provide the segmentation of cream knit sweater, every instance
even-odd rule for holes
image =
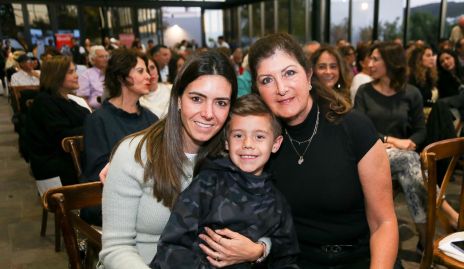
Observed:
[[[151,261],[156,253],[158,240],[170,216],[170,210],[155,199],[153,195],[153,181],[145,183],[143,179],[143,167],[135,162],[134,155],[136,147],[141,140],[141,136],[131,139],[127,139],[121,143],[113,157],[104,187],[102,205],[103,219],[102,249],[100,253],[100,259],[106,269],[129,269],[150,268],[146,265]],[[193,167],[193,162],[189,162],[185,169],[185,175],[192,175]],[[191,183],[191,176],[182,179],[182,186],[184,190]],[[146,161],[146,151],[142,152],[142,160]]]

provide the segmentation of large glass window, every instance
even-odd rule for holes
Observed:
[[[118,34],[125,33],[131,33],[133,32],[132,27],[131,8],[127,7],[117,7],[119,8],[113,7],[115,8],[110,8],[108,11],[108,20],[112,23],[109,25],[113,26],[111,27],[113,30],[113,35],[117,36]]]
[[[397,38],[403,38],[403,25],[405,2],[407,0],[381,0],[379,7],[379,20],[378,25],[379,39],[385,41],[391,41]]]
[[[27,43],[24,37],[24,21],[22,8],[21,4],[2,4],[0,7],[0,21],[2,33],[3,37],[8,38],[16,38],[22,45],[24,48]]]
[[[250,26],[249,9],[249,5],[243,5],[238,8],[238,10],[240,18],[240,22],[241,42],[241,47],[246,47],[251,45],[250,32]]]
[[[66,32],[73,33],[74,36],[78,38],[80,37],[78,21],[78,15],[77,6],[73,5],[57,5],[58,25],[59,32]]]
[[[275,1],[273,0],[269,1],[265,1],[264,6],[265,4],[265,21],[264,23],[265,35],[268,34],[275,33],[275,22],[276,24],[275,15]]]
[[[231,47],[233,47],[237,46],[239,42],[239,38],[238,34],[239,30],[238,15],[239,9],[240,8],[236,7],[230,9],[230,23],[231,29],[230,27],[230,32],[224,34],[226,41],[227,42],[228,42]]]
[[[54,34],[51,28],[49,15],[47,6],[43,4],[27,4],[27,9],[29,16],[29,21],[30,29],[29,29],[31,36],[31,43],[37,45],[41,53],[45,45],[54,45]]]
[[[42,31],[43,33],[50,32],[51,32],[51,28],[50,21],[48,13],[48,9],[46,5],[40,4],[29,4],[27,5],[27,9],[29,16],[29,24],[31,28],[38,29]]]
[[[440,4],[440,0],[410,0],[410,11],[409,15],[407,37],[407,41],[412,40],[423,40],[429,44],[435,44],[438,37],[439,24]]]
[[[443,35],[443,37],[447,37],[446,38],[450,37],[452,27],[457,24],[457,19],[462,15],[462,11],[464,8],[464,0],[448,0],[445,24],[445,29]]]
[[[194,40],[198,44],[201,40],[201,9],[198,7],[163,7],[162,10],[163,17],[164,39],[164,44],[169,47],[172,47],[177,45],[184,39],[189,41]]]
[[[352,36],[351,40],[352,44],[356,45],[360,41],[367,41],[372,40],[373,19],[374,7],[374,0],[353,0],[352,3],[352,31],[351,29]]]
[[[289,0],[279,0],[278,3],[278,31],[281,32],[288,32],[289,30]]]
[[[15,22],[17,26],[23,26],[24,28],[24,22],[22,6],[21,4],[13,4],[10,6],[12,6],[14,13],[15,18]],[[6,6],[8,6],[7,4]],[[2,25],[3,27],[3,24]]]
[[[204,17],[204,22],[205,36],[206,40],[216,40],[218,36],[223,35],[224,30],[223,29],[223,23],[222,25],[223,17],[223,11],[221,10],[205,10]]]
[[[156,32],[157,28],[156,21],[156,9],[137,9],[139,29],[140,38],[143,44],[146,44],[149,39],[151,39],[157,42],[156,37]]]
[[[261,29],[261,3],[259,2],[252,4],[252,37],[254,38],[258,38],[262,36]]]
[[[291,14],[292,32],[292,33],[296,39],[300,41],[302,43],[304,43],[305,39],[305,30],[307,26],[305,22],[306,8],[306,0],[292,0],[291,5],[292,10]]]
[[[82,37],[85,38],[89,38],[92,44],[100,44],[102,43],[101,34],[103,34],[99,31],[102,29],[101,17],[103,13],[102,12],[100,8],[91,6],[84,6],[82,9],[84,19],[85,31],[85,36]]]
[[[332,0],[330,3],[330,43],[335,44],[338,40],[343,39],[348,40],[348,25],[349,5],[349,1],[345,0]]]

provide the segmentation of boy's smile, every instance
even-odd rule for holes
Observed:
[[[261,174],[265,165],[269,159],[270,155],[278,150],[282,141],[282,135],[275,138],[273,132],[271,124],[271,118],[267,115],[255,115],[241,116],[233,114],[231,118],[226,145],[226,149],[229,150],[229,156],[233,163],[245,172],[251,173],[257,176]]]

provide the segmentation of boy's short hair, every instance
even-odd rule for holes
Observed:
[[[230,118],[234,115],[243,116],[247,116],[251,115],[256,116],[268,116],[271,121],[271,126],[274,137],[275,138],[282,134],[282,128],[280,123],[276,117],[269,108],[264,102],[261,97],[256,94],[249,94],[241,97],[237,99],[229,114],[229,119],[226,126],[225,131],[226,136],[228,136],[230,125]]]

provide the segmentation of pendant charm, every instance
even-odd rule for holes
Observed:
[[[303,155],[302,157],[301,155],[298,161],[298,164],[301,165],[304,161]]]

